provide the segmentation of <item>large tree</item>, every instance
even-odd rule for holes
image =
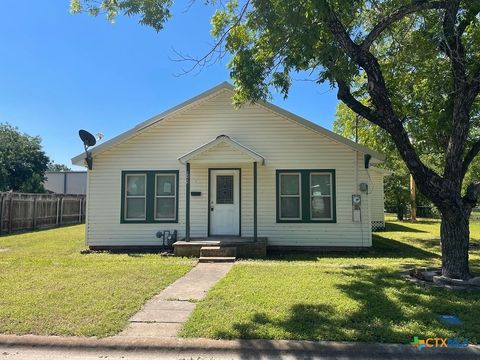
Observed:
[[[44,174],[48,167],[49,159],[43,150],[41,144],[41,139],[22,133],[16,128],[8,124],[0,124],[0,191],[44,192],[43,184],[44,178]]]
[[[385,131],[391,138],[421,192],[435,204],[442,214],[441,234],[442,242],[442,272],[445,277],[467,279],[470,275],[468,260],[469,240],[469,217],[480,190],[480,184],[473,180],[462,193],[462,186],[471,163],[480,150],[478,118],[475,114],[480,90],[480,0],[244,0],[230,0],[226,6],[220,5],[212,20],[213,34],[218,41],[211,53],[223,46],[233,55],[229,67],[236,88],[234,100],[237,104],[269,98],[272,86],[287,96],[292,83],[291,75],[299,71],[309,71],[319,83],[326,81],[338,89],[338,98],[356,113]],[[104,9],[111,18],[122,12],[128,15],[140,14],[142,23],[159,30],[170,15],[171,0],[103,0],[99,2],[87,0],[72,0],[72,11],[77,13],[87,8],[93,15]],[[413,144],[408,131],[414,128],[421,129],[425,135],[422,147],[431,145],[433,150],[439,149],[439,163],[443,164],[441,171],[437,171],[421,159],[417,149],[418,143]],[[202,57],[197,64],[202,65],[207,57]],[[402,80],[407,86],[398,86]]]

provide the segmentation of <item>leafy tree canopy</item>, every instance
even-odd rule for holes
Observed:
[[[44,192],[43,184],[44,178],[44,174],[48,167],[49,159],[42,148],[40,138],[21,133],[18,129],[8,124],[0,124],[0,191]]]
[[[60,164],[52,162],[51,161],[48,165],[48,171],[56,172],[67,171],[71,171],[71,168],[64,164]]]
[[[140,24],[150,26],[158,32],[163,29],[163,25],[171,16],[170,8],[173,4],[173,0],[70,0],[70,12],[74,14],[84,12],[86,12],[93,16],[105,15],[109,21],[114,22],[115,18],[120,14],[128,16],[140,16]]]

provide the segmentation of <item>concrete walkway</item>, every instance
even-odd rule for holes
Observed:
[[[128,327],[117,336],[121,337],[144,338],[163,338],[176,337],[182,326],[186,321],[195,307],[195,302],[204,298],[210,288],[218,282],[232,267],[233,263],[200,263],[187,274],[170,285],[157,295],[145,303],[142,309],[130,319]]]

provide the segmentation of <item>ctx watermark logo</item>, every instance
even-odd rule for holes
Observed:
[[[458,348],[463,348],[468,347],[469,343],[467,338],[442,338],[438,337],[434,338],[420,339],[416,336],[415,336],[411,345],[419,349],[420,350],[424,348],[439,348],[443,347]]]

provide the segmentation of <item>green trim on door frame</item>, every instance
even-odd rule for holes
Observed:
[[[337,223],[336,212],[336,176],[335,169],[276,169],[276,223]],[[310,173],[318,173],[330,173],[332,176],[332,197],[333,195],[332,204],[332,219],[326,220],[314,220],[310,219],[310,184]],[[280,219],[280,210],[279,208],[280,204],[279,197],[280,199],[279,176],[280,173],[301,173],[301,209],[302,219],[296,220],[290,220]]]
[[[191,171],[191,167],[189,162],[187,162],[186,165],[186,178],[185,187],[186,191],[185,196],[185,212],[186,216],[185,221],[185,239],[186,241],[190,241],[190,197]]]
[[[179,170],[126,170],[121,172],[121,200],[120,223],[125,224],[152,223],[178,223],[179,185]],[[175,220],[155,220],[155,211],[154,207],[155,199],[155,178],[156,174],[176,174],[176,203]],[[146,220],[126,220],[124,212],[125,208],[125,183],[126,175],[131,174],[146,174]]]
[[[207,206],[207,215],[208,213],[207,220],[208,224],[207,225],[207,236],[209,237],[211,236],[210,229],[210,208],[211,186],[211,171],[222,170],[238,170],[239,172],[239,227],[238,236],[241,237],[241,222],[242,206],[241,202],[242,186],[241,187],[242,173],[241,168],[208,168],[208,183]]]

